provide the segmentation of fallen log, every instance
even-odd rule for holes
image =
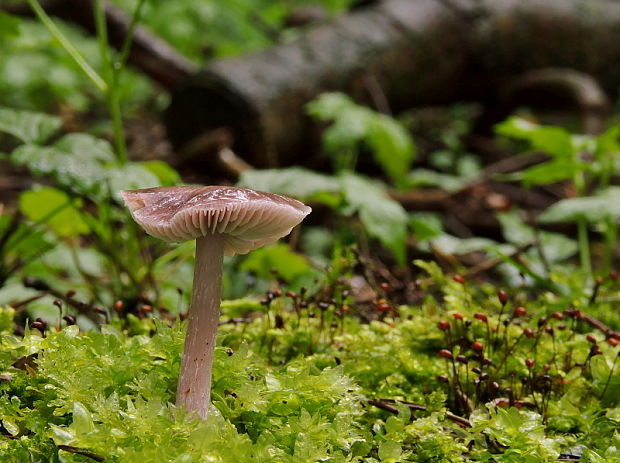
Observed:
[[[310,29],[297,40],[251,55],[215,61],[183,83],[174,93],[165,117],[171,140],[178,149],[210,130],[225,128],[233,134],[233,150],[257,168],[301,163],[314,168],[321,161],[315,156],[320,128],[304,114],[304,105],[324,91],[342,91],[352,95],[360,102],[371,104],[373,91],[380,89],[390,110],[395,113],[414,106],[472,100],[491,105],[497,101],[499,93],[515,76],[531,70],[550,67],[575,69],[595,77],[607,93],[615,94],[620,76],[620,3],[606,0],[407,0],[385,0]]]

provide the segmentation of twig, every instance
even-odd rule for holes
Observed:
[[[106,461],[104,457],[97,454],[86,449],[76,447],[67,445],[58,445],[57,447],[61,450],[68,452],[85,456],[95,461],[100,462]]]
[[[219,325],[230,324],[250,323],[254,320],[251,318],[228,318],[230,319],[219,321],[218,323]]]
[[[371,405],[394,414],[398,414],[398,409],[389,404],[395,404],[400,403],[407,406],[410,410],[417,411],[425,411],[428,409],[423,405],[405,401],[397,401],[393,399],[370,399],[367,403]],[[465,428],[471,427],[471,423],[467,419],[448,412],[446,414],[446,418]]]

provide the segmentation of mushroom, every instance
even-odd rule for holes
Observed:
[[[311,212],[311,208],[298,201],[280,195],[227,186],[179,186],[122,191],[121,196],[136,222],[152,236],[170,242],[182,242],[196,238],[196,254],[192,298],[189,311],[187,332],[177,389],[176,406],[183,406],[206,420],[210,403],[212,361],[219,315],[223,255],[243,254],[284,237]]]

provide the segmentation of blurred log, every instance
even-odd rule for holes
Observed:
[[[365,104],[372,101],[367,83],[370,79],[382,90],[391,110],[395,112],[415,106],[469,100],[494,103],[501,88],[509,84],[515,76],[534,69],[554,67],[574,69],[595,76],[606,92],[615,93],[620,79],[620,3],[607,0],[415,0],[386,0],[310,29],[294,42],[277,46],[256,54],[212,62],[203,71],[189,79],[173,93],[166,120],[171,139],[178,148],[213,128],[229,127],[234,139],[233,150],[257,168],[299,163],[315,168],[318,160],[309,155],[316,153],[320,129],[304,114],[304,105],[323,91],[344,91]]]

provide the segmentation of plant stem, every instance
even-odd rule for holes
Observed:
[[[114,64],[113,69],[116,75],[123,69],[130,51],[136,28],[141,19],[142,9],[146,2],[145,0],[140,0],[133,12],[129,27],[125,36],[118,58]]]
[[[116,148],[117,159],[121,165],[127,163],[127,151],[122,117],[118,87],[118,73],[120,69],[112,62],[108,45],[108,40],[106,20],[102,0],[94,0],[94,8],[95,22],[101,57],[107,83],[107,87],[104,93],[108,107],[112,120],[113,130]],[[125,41],[127,44],[128,37]]]
[[[86,61],[74,45],[68,40],[43,9],[40,5],[37,0],[28,0],[28,2],[37,17],[50,33],[60,44],[98,89],[103,92],[107,92],[107,84],[91,66]]]
[[[604,270],[607,274],[611,270],[613,259],[614,249],[616,244],[617,238],[617,231],[618,233],[617,225],[613,219],[608,218],[605,223],[605,250],[603,258],[604,258]]]
[[[224,237],[220,234],[216,234],[198,238],[196,244],[196,254],[192,298],[189,311],[185,344],[177,390],[176,405],[197,413],[203,419],[207,418],[210,402],[213,355],[219,318],[219,313],[223,259]]]
[[[592,270],[591,265],[589,244],[588,231],[588,226],[587,222],[584,218],[580,217],[577,222],[578,230],[578,242],[579,246],[581,267],[583,272],[588,276],[592,276]]]

